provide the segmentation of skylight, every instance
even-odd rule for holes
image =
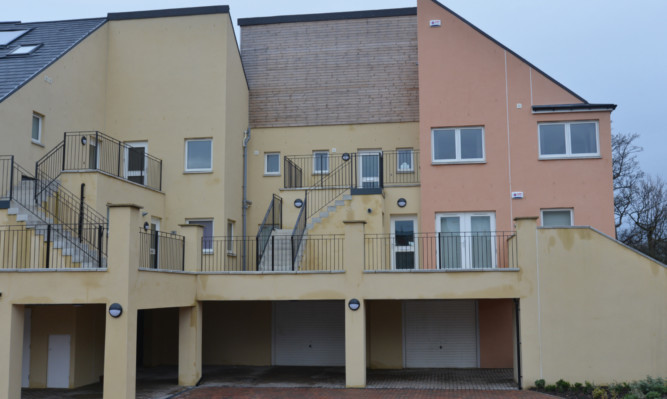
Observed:
[[[25,34],[29,30],[15,30],[11,31],[0,31],[0,46],[8,45],[10,43],[21,36]]]
[[[41,45],[38,44],[34,45],[22,45],[10,52],[9,55],[25,55],[30,54],[36,50],[36,49]]]

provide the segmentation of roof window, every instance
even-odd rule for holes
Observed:
[[[0,46],[4,46],[9,44],[29,31],[27,30],[13,30],[9,31],[0,31]]]
[[[40,44],[34,44],[30,45],[22,45],[18,47],[9,53],[8,55],[27,55],[32,53],[38,48],[42,45]]]

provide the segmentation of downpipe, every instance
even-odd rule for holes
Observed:
[[[242,198],[242,267],[243,271],[247,271],[247,244],[246,240],[247,234],[247,210],[251,203],[251,202],[247,200],[247,164],[248,160],[247,158],[248,144],[251,138],[251,131],[249,127],[244,131],[243,148],[243,175]]]

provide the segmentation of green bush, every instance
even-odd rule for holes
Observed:
[[[545,380],[543,379],[539,379],[535,381],[534,384],[537,389],[542,390],[545,388]]]
[[[562,379],[561,379],[556,382],[557,391],[561,393],[564,393],[570,390],[571,385],[569,382],[565,381]]]
[[[608,399],[608,395],[606,391],[602,388],[598,387],[599,388],[595,388],[592,392],[593,399]]]
[[[654,391],[650,391],[650,392],[646,394],[646,399],[659,399],[662,397],[661,393]]]
[[[545,386],[545,390],[548,392],[556,392],[557,388],[556,385],[550,384]]]
[[[582,392],[584,387],[582,383],[578,382],[576,382],[573,387],[574,391],[577,392]]]
[[[595,388],[595,386],[591,383],[585,380],[584,391],[587,394],[591,394]]]
[[[622,398],[625,399],[640,399],[637,395],[630,393],[626,395]]]
[[[634,394],[640,397],[644,396],[644,394],[647,398],[649,393],[654,392],[660,395],[667,395],[667,381],[662,378],[655,378],[649,376],[648,375],[646,379],[632,382],[629,386]]]

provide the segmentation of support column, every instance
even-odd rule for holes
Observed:
[[[183,307],[179,309],[179,346],[178,369],[178,383],[182,386],[195,386],[201,378],[202,374],[202,303],[196,302],[195,306],[189,307]]]
[[[0,336],[0,397],[11,399],[21,399],[21,393],[22,361],[23,339],[24,313],[24,306],[20,305],[13,305],[10,303],[2,303],[2,298],[0,298]]]
[[[109,281],[107,295],[108,300],[106,314],[103,398],[108,399],[134,399],[136,391],[137,316],[138,312],[134,299],[134,282],[137,281],[140,255],[139,250],[139,233],[142,223],[139,206],[128,204],[110,205],[109,224],[108,267]],[[123,310],[121,316],[114,318],[109,313],[109,306],[115,302],[121,305]]]
[[[360,285],[363,278],[363,274],[365,258],[364,253],[364,237],[365,221],[344,221],[345,227],[345,236],[344,241],[346,278],[348,287],[353,287],[345,301],[345,338],[346,386],[350,388],[360,388],[366,386],[366,368],[367,364],[366,353],[366,304],[357,289]],[[349,304],[352,299],[358,300],[361,306],[356,310],[351,310]]]
[[[201,271],[202,248],[203,226],[194,224],[179,224],[179,233],[185,237],[185,242],[184,271],[198,272]]]

